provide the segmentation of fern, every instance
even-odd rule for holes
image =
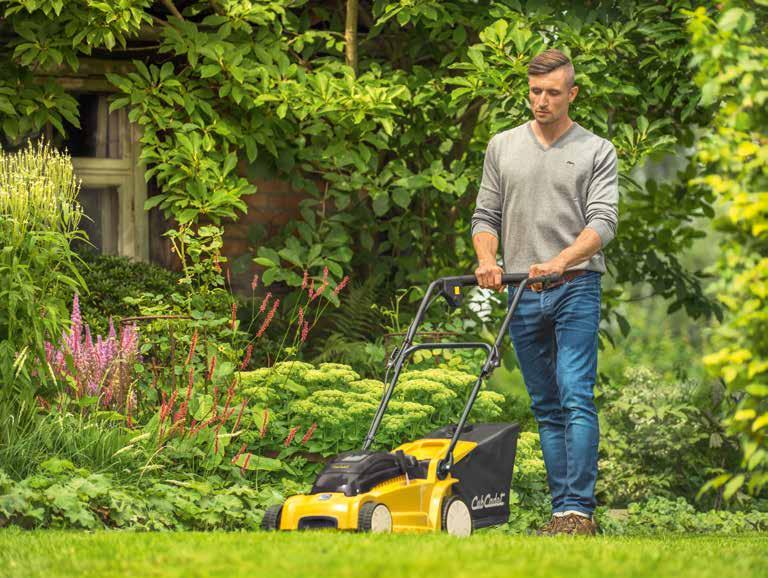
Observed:
[[[376,351],[372,347],[379,343],[384,332],[383,325],[384,319],[372,306],[385,298],[386,292],[379,278],[372,276],[362,283],[352,284],[341,302],[340,307],[325,316],[317,334],[311,342],[315,345],[322,344],[322,349],[312,359],[312,363],[331,362],[344,363],[351,366],[360,373],[366,375],[376,375],[380,373],[383,350],[381,356],[376,355]]]

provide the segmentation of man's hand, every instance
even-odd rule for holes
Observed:
[[[545,262],[531,265],[529,269],[529,278],[553,274],[562,275],[565,271],[566,265],[565,261],[558,257],[557,257]],[[542,287],[542,283],[536,283],[531,286],[536,291],[541,291]]]
[[[497,265],[495,261],[481,261],[475,271],[475,275],[478,281],[478,285],[483,288],[489,288],[498,291],[503,291],[502,279],[503,269]]]

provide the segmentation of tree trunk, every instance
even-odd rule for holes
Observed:
[[[357,34],[358,12],[358,0],[347,0],[345,35],[346,59],[346,64],[351,67],[357,73],[358,56],[357,49]]]

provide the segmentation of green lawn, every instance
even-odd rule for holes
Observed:
[[[55,577],[162,576],[184,577],[203,576],[243,576],[328,578],[334,576],[396,578],[410,576],[421,578],[464,576],[473,578],[500,577],[591,577],[610,576],[718,578],[764,576],[768,565],[768,537],[762,535],[715,537],[599,538],[557,538],[517,537],[488,533],[462,539],[441,535],[409,535],[371,536],[322,532],[294,534],[236,533],[164,533],[144,534],[121,532],[78,532],[1,530],[0,535],[0,576],[11,578]]]

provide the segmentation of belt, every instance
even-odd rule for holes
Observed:
[[[542,290],[546,290],[554,288],[559,286],[569,281],[586,273],[588,271],[584,269],[578,269],[576,270],[571,270],[565,271],[559,280],[550,283],[543,287],[542,286]],[[526,289],[536,292],[539,292],[530,285],[526,285]],[[513,287],[516,287],[520,284],[513,284]]]

